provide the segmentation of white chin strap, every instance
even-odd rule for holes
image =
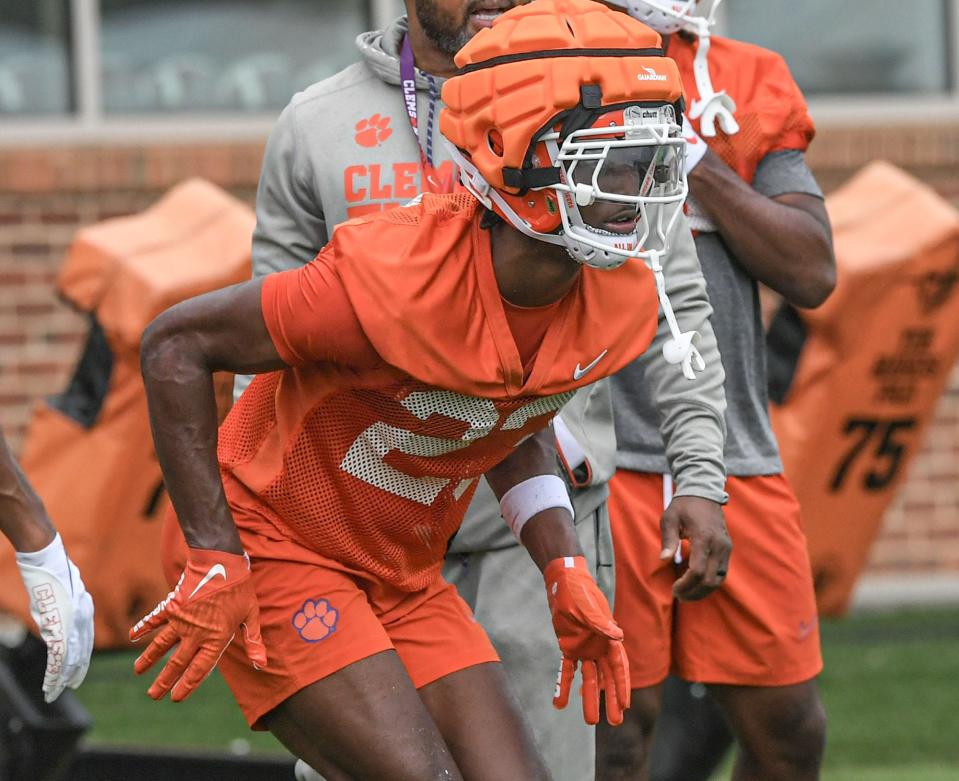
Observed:
[[[663,346],[663,355],[667,363],[680,366],[685,377],[690,380],[696,380],[696,371],[704,371],[706,367],[705,362],[695,345],[699,338],[698,331],[681,331],[669,298],[666,292],[664,272],[660,261],[661,251],[652,251],[649,256],[649,264],[654,276],[657,292],[663,313],[671,333],[671,337]]]
[[[594,251],[587,260],[577,257],[564,235],[540,233],[536,231],[513,210],[497,190],[490,185],[474,165],[460,151],[455,145],[442,138],[454,162],[459,168],[462,183],[470,193],[486,207],[492,209],[495,204],[507,218],[513,227],[529,237],[566,248],[570,255],[577,261],[595,268],[610,269],[620,266],[628,258],[617,253]],[[664,271],[660,259],[666,250],[654,250],[646,253],[649,267],[653,274],[660,304],[672,337],[663,345],[663,355],[668,364],[680,366],[686,379],[696,380],[696,371],[705,371],[706,364],[695,345],[699,335],[696,331],[683,332],[680,328],[665,287]],[[576,243],[580,255],[586,255],[585,250]],[[596,257],[602,255],[602,259]]]

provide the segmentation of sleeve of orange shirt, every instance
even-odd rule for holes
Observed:
[[[335,267],[335,255],[328,247],[306,266],[265,276],[261,296],[262,312],[268,331],[280,357],[290,366],[301,366],[317,363],[329,363],[356,368],[369,367],[382,362],[363,330]]]
[[[772,122],[774,140],[766,153],[788,150],[806,151],[815,134],[815,128],[804,97],[785,60],[777,54],[769,58],[762,81],[762,89],[769,92],[767,108],[777,115]]]

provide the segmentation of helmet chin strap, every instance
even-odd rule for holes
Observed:
[[[664,272],[660,261],[661,251],[649,251],[649,266],[654,276],[657,292],[663,313],[672,337],[663,344],[663,355],[668,364],[680,365],[685,377],[690,380],[696,380],[696,371],[704,371],[706,367],[705,362],[695,345],[700,335],[697,331],[681,331],[669,298],[666,292]]]

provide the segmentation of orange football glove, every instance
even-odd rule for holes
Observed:
[[[247,556],[232,554],[221,551],[190,548],[186,567],[173,591],[149,614],[130,630],[130,640],[136,642],[155,629],[161,630],[135,662],[134,669],[137,674],[145,673],[175,645],[180,644],[147,692],[155,700],[161,699],[172,689],[171,699],[176,702],[186,699],[212,671],[235,636],[238,627],[244,627],[246,653],[256,668],[265,666],[267,658],[260,634],[259,613]]]
[[[555,559],[547,564],[544,574],[553,624],[563,656],[553,702],[554,706],[561,709],[567,706],[577,664],[582,663],[582,690],[584,718],[589,725],[597,724],[599,720],[599,692],[604,690],[606,718],[611,725],[622,724],[624,711],[629,707],[631,692],[628,662],[622,641],[624,632],[614,621],[607,601],[593,579],[584,558],[578,556]]]

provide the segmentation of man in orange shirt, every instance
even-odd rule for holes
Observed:
[[[726,371],[726,410],[727,521],[738,556],[723,586],[707,599],[689,604],[674,599],[675,568],[658,558],[659,517],[671,496],[671,478],[658,435],[655,404],[649,396],[642,366],[632,365],[613,379],[619,470],[611,483],[610,511],[617,574],[615,616],[624,628],[634,690],[633,705],[624,728],[598,730],[598,776],[606,780],[644,778],[665,679],[671,671],[684,680],[706,684],[738,739],[740,750],[733,778],[794,781],[818,777],[825,736],[825,719],[814,681],[822,666],[812,577],[797,501],[784,475],[767,410],[764,332],[760,315],[757,282],[763,282],[796,306],[819,306],[836,282],[830,230],[821,193],[802,156],[815,131],[803,97],[781,56],[759,47],[709,35],[710,20],[719,0],[606,0],[668,36],[667,53],[678,64],[689,102],[683,129],[687,139],[688,211],[714,311],[712,319]],[[707,778],[686,761],[668,778]],[[679,739],[688,753],[696,750],[696,741]]]
[[[159,318],[143,336],[142,364],[157,452],[188,547],[185,568],[173,593],[131,632],[134,640],[160,630],[135,666],[142,673],[178,645],[149,693],[184,700],[222,658],[221,669],[251,725],[266,728],[331,781],[342,778],[449,779],[548,778],[548,773],[507,693],[494,650],[453,589],[438,576],[446,548],[482,474],[499,498],[504,518],[542,571],[563,661],[556,704],[566,704],[576,666],[582,664],[584,716],[595,724],[602,688],[610,723],[621,721],[629,690],[621,633],[581,557],[565,485],[557,474],[548,422],[576,389],[618,370],[655,342],[691,390],[670,397],[668,435],[680,445],[673,467],[685,496],[675,502],[668,545],[678,546],[680,528],[710,529],[692,546],[696,564],[683,585],[693,593],[716,588],[730,552],[722,521],[722,377],[702,277],[695,268],[663,275],[668,241],[689,237],[681,216],[683,143],[677,121],[682,93],[677,70],[662,54],[656,33],[589,0],[541,0],[504,15],[457,56],[461,74],[445,83],[442,125],[471,193],[423,196],[406,207],[348,222],[311,264],[181,303]],[[231,412],[217,437],[212,375],[216,369],[259,374]]]

